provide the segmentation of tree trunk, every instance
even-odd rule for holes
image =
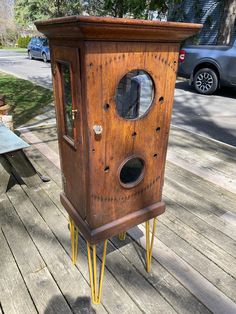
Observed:
[[[236,0],[224,0],[224,6],[222,14],[221,19],[220,27],[218,35],[217,44],[227,45],[230,44],[232,33],[233,33],[236,16]]]
[[[122,18],[123,18],[124,12],[124,5],[123,0],[119,0],[121,1],[117,1],[116,7],[117,11],[117,17]]]

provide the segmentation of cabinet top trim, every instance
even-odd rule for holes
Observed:
[[[82,40],[103,40],[126,41],[134,41],[138,40],[145,41],[152,41],[156,42],[160,41],[169,42],[179,42],[190,36],[194,35],[202,28],[202,24],[167,22],[144,20],[119,18],[105,17],[77,16],[72,16],[66,17],[52,19],[41,21],[36,21],[35,24],[38,30],[43,33],[49,38],[78,38]]]

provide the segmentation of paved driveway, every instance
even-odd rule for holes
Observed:
[[[12,51],[0,50],[0,71],[4,71],[8,73],[13,74],[21,78],[29,80],[37,84],[48,88],[52,88],[52,84],[51,67],[50,63],[45,63],[40,60],[29,60],[26,53],[17,53]]]
[[[189,86],[187,81],[177,81],[176,85],[174,107],[172,119],[172,124],[185,129],[204,136],[218,140],[231,145],[236,146],[236,88],[223,88],[214,95],[201,95],[194,92],[193,88]]]
[[[197,94],[188,85],[187,81],[178,80],[176,84],[174,108],[173,112],[172,123],[174,125],[192,132],[211,138],[215,139],[228,144],[236,146],[236,89],[225,88],[218,92],[217,94],[209,96],[205,96]],[[0,70],[17,75],[18,76],[32,81],[48,88],[52,88],[50,63],[45,64],[41,61],[33,60],[29,60],[26,54],[9,52],[0,49]]]

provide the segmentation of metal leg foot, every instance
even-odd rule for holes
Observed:
[[[155,234],[157,222],[157,218],[154,218],[153,223],[153,227],[151,239],[151,243],[150,240],[150,221],[146,221],[145,225],[146,227],[146,268],[147,272],[150,272],[152,256],[152,252],[153,248]]]
[[[102,289],[104,274],[106,256],[107,242],[105,239],[104,244],[102,260],[102,263],[100,272],[100,276],[98,286],[97,285],[97,273],[96,252],[96,245],[94,245],[90,246],[89,242],[87,240],[87,244],[88,264],[89,272],[91,289],[92,303],[95,304],[99,304],[101,300]],[[92,246],[92,255],[91,252],[91,248]]]
[[[120,233],[118,237],[119,237],[119,240],[124,241],[126,237],[126,232],[125,231],[121,233]]]
[[[78,241],[79,231],[78,227],[74,224],[74,222],[71,217],[69,218],[70,222],[69,224],[70,228],[71,243],[72,257],[72,261],[74,265],[76,264],[78,252]]]

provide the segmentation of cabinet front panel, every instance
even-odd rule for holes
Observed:
[[[130,213],[153,204],[161,200],[164,167],[168,137],[177,65],[178,51],[178,45],[161,43],[125,43],[87,42],[86,47],[86,99],[90,163],[89,169],[90,191],[91,204],[87,218],[92,228],[98,227],[113,220],[118,219]]]

